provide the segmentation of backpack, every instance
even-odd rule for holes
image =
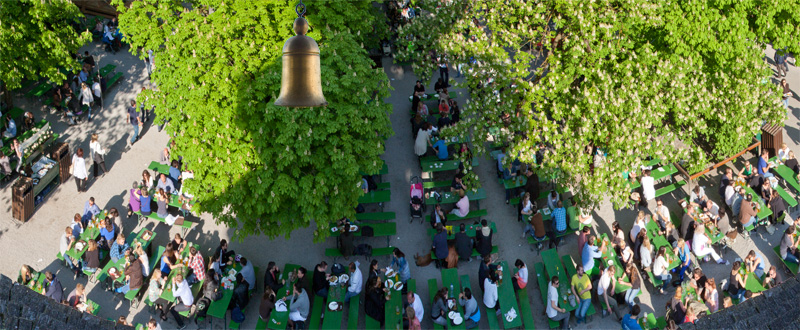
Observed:
[[[331,272],[332,274],[337,276],[345,273],[345,269],[343,265],[339,263],[336,263],[331,266]]]
[[[373,237],[374,235],[374,229],[370,226],[362,226],[361,231],[361,236],[364,237]]]
[[[232,321],[239,323],[241,323],[245,320],[245,316],[239,306],[235,306],[231,312],[231,317]]]
[[[359,255],[366,256],[368,257],[372,255],[372,249],[371,245],[367,244],[359,244],[355,249],[353,253],[355,255]],[[363,237],[363,233],[362,231],[362,235]]]
[[[211,301],[210,299],[206,297],[202,297],[197,301],[196,308],[196,312],[195,317],[197,318],[201,318],[206,316],[208,308],[210,307]]]

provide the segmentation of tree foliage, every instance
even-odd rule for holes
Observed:
[[[578,1],[562,0],[467,0],[446,2],[426,1],[421,5],[431,11],[401,28],[398,61],[412,61],[417,74],[429,80],[439,54],[446,54],[450,65],[464,65],[472,99],[461,113],[467,118],[443,133],[451,135],[471,135],[478,151],[491,138],[509,144],[511,154],[519,154],[522,162],[533,162],[541,144],[547,147],[538,171],[571,188],[580,200],[593,205],[609,196],[620,207],[630,192],[622,173],[639,168],[648,156],[661,159],[663,164],[682,161],[691,174],[748,146],[763,121],[783,122],[785,111],[778,101],[780,93],[775,85],[762,82],[772,74],[763,54],[767,44],[796,53],[800,50],[797,34],[800,13],[798,1],[721,1],[703,0],[681,1],[619,0]],[[608,156],[592,170],[595,147]]]
[[[360,171],[377,172],[382,164],[379,157],[384,151],[384,139],[392,134],[388,116],[391,107],[383,101],[390,89],[387,77],[381,69],[375,69],[364,48],[384,31],[376,30],[384,25],[375,14],[370,1],[305,1],[311,36],[320,45],[323,91],[329,106],[324,108],[288,109],[272,105],[280,89],[282,48],[285,40],[293,35],[292,24],[296,17],[294,1],[235,1],[207,0],[191,2],[146,0],[132,2],[127,9],[119,1],[121,30],[130,38],[131,46],[155,50],[156,70],[152,78],[158,89],[140,95],[139,99],[156,106],[157,116],[169,120],[167,130],[177,145],[172,154],[182,156],[197,179],[185,181],[186,189],[195,194],[200,210],[212,213],[216,219],[237,230],[237,237],[259,234],[275,237],[316,222],[315,239],[327,237],[330,221],[353,214],[359,195]]]
[[[79,33],[72,26],[82,14],[72,2],[67,0],[18,0],[16,1],[3,1],[0,5],[0,80],[10,89],[19,88],[23,79],[35,80],[44,77],[58,84],[67,78],[59,69],[76,70],[80,67],[71,55],[92,37],[89,32]]]

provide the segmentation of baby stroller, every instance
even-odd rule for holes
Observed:
[[[411,213],[410,224],[417,217],[422,224],[423,218],[423,214],[425,213],[424,194],[424,189],[422,179],[417,176],[411,177],[410,186],[410,215]]]

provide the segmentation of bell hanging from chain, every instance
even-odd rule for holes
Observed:
[[[296,34],[285,42],[282,52],[282,77],[280,94],[274,105],[288,107],[311,107],[328,106],[323,94],[321,84],[320,51],[318,45],[314,39],[306,35],[309,28],[308,22],[303,17],[305,10],[305,6],[301,1],[296,8],[298,18],[294,21],[293,28]]]

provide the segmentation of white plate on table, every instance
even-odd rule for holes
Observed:
[[[457,312],[453,311],[450,311],[448,314],[448,318],[452,320],[453,319],[458,315]]]
[[[459,325],[463,322],[463,318],[459,315],[456,315],[456,316],[453,320],[454,325]]]
[[[390,269],[389,268],[386,272],[385,276],[388,277],[393,277],[397,274],[396,273],[394,270]]]
[[[338,306],[338,302],[334,301],[332,302],[330,302],[328,306],[329,310],[337,310],[339,305]]]
[[[328,281],[331,285],[335,285],[337,283],[338,277],[336,276],[331,276]]]
[[[447,307],[449,308],[453,308],[455,306],[455,302],[452,300],[448,300],[447,303]],[[451,311],[451,313],[455,313],[453,312]]]
[[[340,283],[344,283],[348,281],[349,280],[349,276],[347,274],[343,274],[339,276],[339,281]]]
[[[275,311],[281,312],[285,312],[288,310],[285,301],[281,300],[279,300],[275,305]]]
[[[394,285],[394,281],[391,279],[387,279],[384,284],[385,284],[386,289],[387,288],[392,288]]]
[[[399,281],[398,282],[394,284],[394,288],[397,292],[398,291],[402,290],[403,286],[403,283]]]
[[[506,315],[505,319],[506,319],[507,322],[512,322],[514,319],[515,318],[511,316],[513,315]]]
[[[358,226],[356,225],[350,225],[350,232],[354,232],[358,230]]]

